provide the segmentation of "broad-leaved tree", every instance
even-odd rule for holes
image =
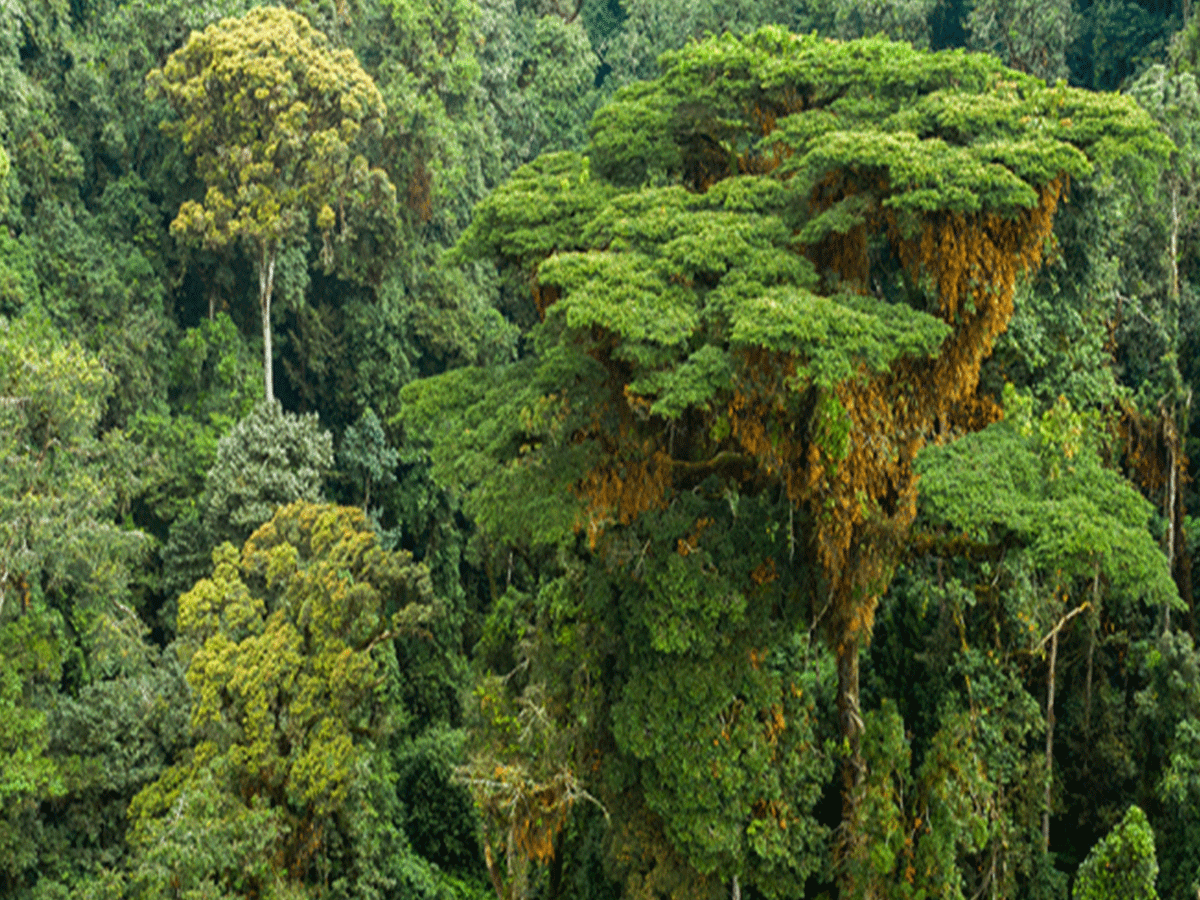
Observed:
[[[395,190],[384,170],[371,166],[364,154],[365,142],[377,128],[385,107],[379,92],[350,50],[336,49],[304,17],[281,6],[258,7],[239,19],[225,19],[192,36],[163,66],[147,75],[149,96],[165,96],[179,115],[163,127],[182,141],[207,189],[203,201],[184,201],[171,228],[179,237],[216,250],[241,241],[250,254],[258,277],[264,351],[265,396],[273,401],[270,312],[280,254],[292,247],[306,247],[308,234],[314,227],[321,237],[320,259],[327,269],[334,264],[334,241],[348,238],[351,208],[366,207],[370,224],[389,228],[395,217]]]
[[[434,475],[464,492],[466,507],[491,535],[532,547],[578,541],[577,552],[625,572],[624,597],[637,596],[659,652],[730,653],[754,615],[778,622],[774,655],[800,624],[825,638],[838,659],[838,729],[845,744],[843,860],[868,852],[852,822],[866,786],[857,662],[916,508],[915,456],[927,443],[949,441],[996,418],[999,406],[977,392],[980,365],[1010,318],[1016,277],[1040,264],[1058,202],[1071,181],[1121,157],[1163,155],[1167,144],[1133,101],[1046,85],[986,57],[954,52],[930,54],[881,39],[841,43],[767,28],[743,39],[729,34],[663,56],[661,78],[628,86],[596,114],[588,155],[547,155],[524,168],[480,205],[459,250],[524,273],[540,320],[529,336],[530,354],[513,365],[455,372],[405,389],[410,425],[431,437]],[[752,495],[771,537],[748,582],[706,567],[718,551],[704,534],[736,529]],[[769,882],[775,858],[703,853],[668,819],[668,837],[701,873]],[[673,522],[677,562],[651,556],[664,533],[646,532],[655,516],[677,517],[691,507],[693,523]],[[616,747],[637,756],[637,742],[616,728]],[[693,503],[724,496],[727,515]]]

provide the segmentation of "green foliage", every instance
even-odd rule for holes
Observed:
[[[396,791],[404,802],[404,829],[415,851],[447,872],[478,872],[481,868],[475,816],[468,791],[456,780],[455,769],[464,754],[464,731],[440,725],[425,727],[428,723],[421,723],[423,733],[402,743],[395,757]]]
[[[1117,90],[1124,86],[1149,64],[1161,61],[1173,31],[1181,25],[1178,8],[1173,5],[1131,2],[1131,0],[1099,0],[1080,9],[1081,14],[1077,37],[1072,48],[1072,81],[1096,90]]]
[[[476,208],[471,224],[460,240],[458,253],[475,256],[494,256],[515,264],[529,265],[558,250],[575,249],[580,246],[580,231],[601,206],[609,193],[605,185],[592,179],[587,158],[575,153],[564,152],[543,157],[517,170],[509,180]]]
[[[504,539],[532,537],[536,543],[555,543],[571,536],[580,504],[573,501],[568,487],[584,473],[591,447],[566,447],[552,469],[530,455],[535,445],[526,442],[528,427],[537,427],[542,441],[564,445],[568,427],[578,416],[546,399],[564,362],[560,357],[541,369],[528,360],[490,369],[487,378],[480,377],[480,370],[464,368],[408,385],[401,394],[403,423],[419,438],[434,444],[429,452],[432,478],[459,496],[468,491],[462,501],[465,511],[490,534]],[[512,458],[506,465],[496,466],[496,459]],[[452,440],[456,449],[452,452],[443,440]]]
[[[322,494],[322,480],[333,464],[332,436],[321,428],[316,414],[301,416],[284,412],[278,402],[262,401],[218,443],[215,462],[207,475],[201,505],[204,525],[214,541],[244,537],[271,517],[279,507],[301,499],[317,502]]]
[[[9,317],[17,315],[26,307],[35,302],[38,296],[37,276],[32,255],[27,245],[13,237],[6,227],[0,234],[0,299],[0,314]]]
[[[1130,92],[1173,140],[1175,149],[1159,180],[1142,203],[1133,209],[1125,227],[1129,248],[1123,258],[1133,315],[1122,331],[1122,357],[1127,360],[1138,406],[1151,416],[1172,416],[1180,430],[1186,430],[1190,387],[1197,375],[1185,345],[1197,314],[1195,285],[1197,257],[1194,238],[1200,211],[1193,185],[1200,170],[1200,134],[1195,123],[1200,107],[1195,70],[1186,66],[1185,40],[1176,42],[1172,66],[1152,65],[1130,86]]]
[[[972,541],[1003,544],[1009,534],[1028,548],[1032,563],[1067,588],[1073,580],[1104,574],[1113,596],[1123,602],[1138,601],[1152,606],[1181,604],[1162,553],[1148,529],[1152,508],[1120,474],[1104,466],[1098,441],[1099,417],[1075,412],[1063,398],[1037,420],[1032,414],[1032,402],[1010,390],[1006,395],[1008,413],[1005,420],[947,446],[929,448],[918,460],[923,507],[931,525],[944,525]]]
[[[1200,657],[1189,634],[1168,632],[1133,645],[1140,687],[1134,697],[1127,745],[1139,763],[1133,769],[1139,781],[1131,799],[1151,811],[1149,815],[1158,848],[1158,886],[1164,897],[1191,892],[1200,881],[1200,847],[1189,824],[1196,784],[1194,779],[1200,747],[1195,743],[1195,723],[1200,720]],[[1136,749],[1145,747],[1144,755]]]
[[[246,417],[263,395],[253,358],[229,316],[223,312],[213,320],[206,320],[183,334],[173,354],[168,395],[170,412],[141,412],[129,426],[130,437],[144,447],[148,458],[144,462],[141,497],[160,523],[171,524],[194,508],[208,472],[216,462],[218,442],[236,423]]]
[[[1130,799],[1158,805],[1153,787],[1131,783],[1132,771],[1162,772],[1168,762],[1159,747],[1172,747],[1176,725],[1191,713],[1190,688],[1166,688],[1166,677],[1191,685],[1193,666],[1171,636],[1163,636],[1162,663],[1128,706],[1122,657],[1129,652],[1130,635],[1156,619],[1151,609],[1179,603],[1164,557],[1149,529],[1152,509],[1120,474],[1105,466],[1105,425],[1098,413],[1080,414],[1062,398],[1042,415],[1034,415],[1033,400],[1008,389],[1005,420],[946,447],[928,448],[919,459],[922,520],[946,528],[931,546],[941,557],[924,572],[925,586],[910,598],[933,629],[926,639],[932,659],[907,664],[935,671],[957,655],[972,716],[990,708],[997,724],[1025,721],[1025,733],[1041,728],[1040,676],[1022,668],[1028,654],[1043,655],[1052,629],[1064,627],[1077,613],[1085,627],[1059,636],[1053,772],[1046,772],[1020,734],[990,736],[984,772],[1023,786],[992,794],[1003,798],[991,841],[1001,840],[1030,893],[1059,891],[1051,884],[1096,838],[1082,827],[1067,833],[1058,872],[1026,839],[1039,805],[1033,786],[1052,776],[1053,792],[1046,797],[1056,811],[1064,794],[1064,817],[1074,821],[1075,809],[1087,808],[1092,829],[1109,827]],[[1176,839],[1170,874],[1173,884],[1187,884],[1187,862],[1194,854]],[[1162,836],[1178,826],[1173,812],[1154,821]],[[1009,701],[996,696],[995,686],[1008,682]],[[944,697],[950,685],[924,689]],[[1095,802],[1100,792],[1113,799],[1101,806]],[[910,705],[917,722],[929,717]],[[984,853],[997,859],[994,843]]]
[[[517,0],[487,0],[480,4],[480,36],[485,45],[478,51],[491,116],[498,135],[504,174],[544,153],[580,149],[586,141],[588,123],[603,95],[596,88],[600,61],[590,45],[582,17],[568,15],[556,9],[558,3],[528,3]]]
[[[680,50],[690,41],[723,34],[746,35],[766,25],[778,25],[794,33],[820,32],[823,36],[845,40],[883,35],[921,49],[929,49],[929,18],[936,4],[930,0],[873,0],[869,2],[849,2],[845,0],[810,0],[802,3],[770,2],[748,2],[744,0],[705,0],[681,5],[659,0],[630,0],[621,4],[622,19],[612,23],[603,35],[593,33],[592,41],[608,70],[604,86],[623,87],[637,80],[650,80],[659,74],[658,58],[663,52]],[[583,15],[587,17],[591,4],[585,4]]]
[[[77,204],[52,197],[42,197],[22,242],[30,248],[36,265],[39,293],[32,309],[40,307],[60,331],[73,336],[97,355],[114,379],[105,417],[107,425],[123,426],[146,401],[162,396],[166,383],[165,345],[170,327],[164,316],[165,287],[149,258],[132,239],[113,242],[108,233],[121,231],[115,224]]]
[[[371,22],[376,31],[355,30],[370,43],[360,55],[369,60],[378,53],[379,65],[372,66],[386,110],[383,128],[396,145],[389,163],[395,182],[408,188],[400,197],[403,208],[416,223],[431,222],[441,229],[454,230],[466,218],[462,194],[480,196],[485,188],[477,181],[497,164],[484,156],[480,86],[482,72],[475,42],[479,29],[480,7],[462,0],[441,0],[432,3],[409,0],[391,0],[380,5],[380,20]],[[390,39],[377,41],[382,29]]]
[[[143,535],[122,529],[116,524],[125,472],[120,435],[110,434],[101,440],[97,431],[112,378],[99,362],[76,343],[64,343],[44,318],[29,315],[11,322],[0,319],[0,454],[5,461],[0,480],[0,615],[10,595],[12,604],[27,602],[31,591],[44,592],[68,609],[74,627],[87,634],[103,604],[122,597],[129,574],[128,566],[143,548]]]
[[[1188,457],[1198,459],[1188,401],[1196,386],[1195,75],[1200,18],[1148,0],[1026,6],[1016,2],[779,0],[313,0],[260,10],[258,1],[0,2],[0,711],[0,894],[20,900],[74,896],[490,896],[476,793],[504,891],[551,898],[811,896],[832,888],[831,858],[846,896],[1063,896],[1066,876],[1133,803],[1147,810],[1163,896],[1191,896],[1200,870],[1200,687],[1194,644],[1155,623],[1176,594],[1154,542],[1174,534],[1174,578],[1186,595],[1195,541]],[[949,410],[929,430],[888,417],[916,407],[932,371],[955,368],[954,337],[987,298],[945,311],[936,277],[900,258],[936,222],[1016,227],[1061,174],[1071,182],[1041,269],[1017,284],[1012,321],[983,373],[980,392],[997,398],[1008,380],[1029,396],[981,436],[928,450],[920,535],[887,530],[916,492],[858,479],[863,455],[899,468],[922,440],[948,440],[971,428]],[[360,542],[411,549],[449,602],[443,615],[332,664],[314,642],[350,569],[307,562],[276,592],[291,538],[270,549],[277,576],[223,556],[223,656],[174,637],[179,598],[212,574],[212,541],[244,538],[284,501],[317,497],[330,474]],[[835,674],[814,636],[835,634],[816,534],[854,509],[863,514],[841,567],[879,591],[902,558],[862,665],[863,704],[831,711]],[[836,826],[833,738],[862,713],[860,814]],[[254,354],[263,317],[275,338],[284,406],[314,412],[337,437],[337,472],[320,426],[264,407]],[[1046,635],[1070,602],[1088,607],[1060,633],[1054,756],[1045,770]],[[1119,463],[1165,511],[1173,452],[1179,515],[1158,517],[1115,472]],[[1040,85],[1000,64],[1049,80],[1128,89],[1149,117],[1123,99]],[[813,486],[810,453],[826,479],[851,486],[831,504],[796,500]],[[206,44],[212,79],[199,87],[182,61]],[[1043,786],[1052,779],[1050,855],[1039,852]],[[987,49],[1000,58],[916,52],[929,44]],[[326,719],[290,715],[306,696]],[[191,703],[213,715],[192,735]],[[197,228],[172,242],[171,220]]]
[[[771,896],[789,896],[804,878],[824,871],[827,830],[815,821],[811,811],[833,769],[833,756],[822,747],[816,723],[821,665],[808,661],[809,651],[799,636],[790,644],[759,651],[752,646],[729,647],[718,657],[664,655],[656,666],[633,673],[613,710],[613,734],[619,748],[642,763],[642,787],[647,807],[662,819],[673,847],[702,875],[716,874],[723,882],[736,875]]]
[[[386,814],[390,775],[379,744],[396,726],[397,711],[387,689],[395,662],[391,639],[429,617],[432,602],[427,573],[406,555],[380,550],[360,510],[299,503],[286,507],[249,539],[241,557],[228,543],[215,551],[213,577],[200,582],[180,600],[179,635],[192,695],[191,730],[196,746],[131,802],[131,842],[137,853],[133,882],[134,896],[193,896],[195,891],[258,896],[305,896],[305,884],[339,883],[345,891],[379,890],[396,884],[408,848]]]
[[[850,860],[848,876],[858,896],[917,897],[966,897],[991,889],[1004,896],[1029,896],[1031,814],[1041,777],[1036,756],[1028,751],[1028,742],[1041,728],[1041,713],[1014,673],[992,654],[953,645],[948,635],[933,634],[925,650],[904,661],[920,672],[905,688],[921,690],[928,706],[911,708],[911,718],[902,718],[898,704],[888,697],[864,715],[863,755],[867,770],[857,824],[866,848]],[[911,570],[893,585],[893,604],[915,599],[905,590]],[[905,686],[903,679],[887,679],[887,690]],[[885,620],[882,637],[889,638],[892,622]],[[934,609],[919,614],[936,622]]]
[[[841,44],[767,28],[743,38],[728,34],[662,56],[659,80],[625,87],[596,115],[588,155],[552,154],[524,167],[481,205],[454,258],[495,260],[518,288],[529,287],[538,314],[518,363],[456,371],[406,386],[397,423],[428,455],[432,477],[452,491],[490,539],[509,542],[533,572],[511,569],[484,629],[483,659],[514,671],[511,684],[483,678],[471,777],[494,842],[493,874],[514,897],[531,888],[526,860],[547,859],[583,791],[599,798],[614,820],[611,859],[631,892],[706,895],[732,880],[770,894],[821,868],[821,831],[809,813],[829,768],[770,752],[760,740],[773,702],[801,742],[815,745],[819,712],[787,709],[776,685],[758,681],[756,660],[787,656],[804,609],[820,623],[826,581],[842,577],[836,567],[815,576],[807,547],[822,550],[821,528],[856,509],[883,530],[901,500],[872,501],[847,457],[856,451],[896,462],[910,445],[866,411],[888,404],[871,386],[895,385],[900,407],[914,398],[984,296],[949,311],[933,243],[912,249],[935,223],[985,222],[997,232],[1046,213],[1046,186],[1108,168],[1125,153],[1162,157],[1167,147],[1146,116],[1128,101],[1046,86],[978,55],[924,53],[880,39]],[[929,892],[960,890],[966,865],[1024,841],[1030,803],[1008,808],[995,798],[1031,776],[1029,759],[1006,764],[997,746],[1029,735],[1029,715],[999,739],[970,703],[941,710],[934,754],[918,766],[929,840],[913,831],[908,859],[920,859]],[[1118,477],[1107,481],[1097,455],[1087,458],[1098,509],[1116,497],[1123,533],[1110,536],[1105,563],[1119,581],[1128,537],[1157,603],[1171,584],[1147,530],[1148,508]],[[1087,513],[1062,500],[1059,519],[1081,523],[1077,534],[1046,526],[1044,554],[1092,574]],[[804,798],[796,832],[759,813],[784,796]],[[845,568],[871,570],[877,549],[846,532]],[[807,506],[800,500],[822,476],[849,485],[846,496]],[[912,887],[897,853],[880,863],[877,882]],[[1065,487],[1064,466],[1048,458],[1042,483]],[[881,562],[879,580],[851,590],[856,602],[885,585],[890,570]],[[697,749],[678,748],[670,739],[682,730],[705,736]],[[619,752],[588,777],[588,749]],[[851,842],[840,863],[845,879],[864,857]],[[835,639],[840,668],[856,645],[843,635]],[[853,820],[841,841],[861,840],[867,820]],[[839,711],[846,723],[858,715],[856,698]],[[1045,426],[1069,431],[1069,410]],[[1132,576],[1120,588],[1142,600]]]
[[[1154,836],[1144,813],[1138,806],[1131,806],[1123,818],[1103,840],[1096,845],[1081,866],[1077,876],[1073,896],[1082,900],[1107,900],[1111,898],[1134,898],[1138,900],[1155,900],[1158,896],[1154,884],[1159,869],[1155,856]]]
[[[361,503],[365,512],[369,510],[373,485],[381,488],[396,482],[395,470],[399,461],[399,452],[389,445],[378,416],[373,409],[367,407],[357,423],[345,432],[338,453],[338,457],[347,477],[361,498]]]
[[[4,811],[0,818],[0,880],[9,885],[21,882],[27,872],[34,869],[37,859],[37,843],[29,838],[37,823],[36,811],[39,801],[64,793],[63,778],[56,761],[47,755],[50,738],[46,712],[47,696],[61,677],[63,652],[61,618],[36,609],[31,613],[13,619],[11,612],[0,624],[0,657],[4,667],[0,682],[0,749],[6,760],[0,780],[0,798]]]
[[[49,894],[55,884],[79,893],[109,890],[123,875],[129,861],[126,840],[126,808],[135,794],[155,780],[187,744],[188,689],[176,660],[139,641],[113,635],[100,676],[75,696],[57,696],[49,718],[50,744],[47,753],[61,774],[63,793],[43,805],[39,831],[38,890]]]
[[[1124,303],[1133,299],[1124,292],[1121,257],[1126,241],[1122,235],[1131,215],[1129,195],[1113,183],[1073,183],[1069,199],[1056,216],[1053,240],[1056,249],[1039,272],[1019,285],[1014,298],[1014,314],[1007,331],[997,339],[995,353],[985,364],[981,379],[993,396],[1001,396],[1005,382],[1033,394],[1040,409],[1050,408],[1061,395],[1079,410],[1096,409],[1115,402],[1119,394],[1118,371],[1113,365],[1110,327],[1115,321],[1125,328],[1137,327],[1124,314]]]
[[[213,319],[203,321],[183,334],[172,356],[169,398],[173,409],[223,433],[245,416],[262,396],[260,386],[253,382],[254,360],[227,313],[220,313]]]
[[[700,126],[704,115],[716,115],[703,127],[722,125],[713,136],[728,142],[739,128],[747,130],[755,103],[766,101],[772,87],[787,84],[809,100],[804,111],[785,118],[780,110],[780,134],[769,141],[783,141],[798,151],[784,171],[809,171],[814,182],[838,162],[827,155],[866,152],[885,168],[899,167],[904,186],[890,202],[964,208],[979,202],[1002,204],[1012,178],[993,162],[997,139],[1013,141],[1035,117],[1043,123],[1036,152],[1019,153],[1020,142],[998,158],[1019,177],[1042,180],[1045,173],[1030,169],[1047,150],[1055,152],[1055,164],[1072,174],[1087,170],[1082,160],[1059,142],[1085,147],[1106,136],[1125,135],[1161,152],[1165,147],[1128,104],[1068,90],[1041,92],[1030,82],[1014,79],[1004,94],[982,93],[1001,70],[998,62],[951,53],[929,55],[881,40],[832,45],[814,38],[786,37],[782,31],[767,29],[742,42],[731,36],[663,57],[664,72],[652,107],[646,88],[629,87],[595,121],[596,170],[640,181],[648,153],[636,142],[626,143],[635,122],[650,115],[669,116],[671,107],[688,102],[673,130]],[[853,131],[859,127],[877,139],[891,132],[899,143],[872,149]],[[661,147],[674,138],[671,128],[651,131],[659,159],[669,159]],[[722,81],[709,82],[704,74],[719,60],[728,73]],[[947,165],[938,171],[924,154],[942,154]],[[810,162],[805,157],[815,137],[822,139]],[[912,131],[922,135],[921,152],[907,137]],[[831,121],[826,112],[827,104],[840,118]],[[736,143],[725,145],[736,153],[742,149]],[[947,142],[930,141],[936,133]],[[841,140],[828,147],[829,137]]]
[[[469,492],[468,511],[478,516],[487,503],[486,527],[512,528],[512,501],[527,509],[532,501],[521,480],[546,465],[558,484],[578,477],[589,443],[562,443],[582,410],[595,405],[601,387],[586,348],[590,335],[605,335],[615,357],[632,366],[626,384],[656,414],[682,415],[681,391],[695,407],[720,408],[739,354],[763,348],[797,358],[792,390],[843,383],[906,359],[933,356],[947,333],[920,288],[894,267],[877,275],[869,296],[854,296],[867,285],[845,285],[796,251],[861,227],[871,209],[895,210],[898,224],[925,210],[997,210],[1009,215],[1035,202],[1036,186],[1060,173],[1082,175],[1091,167],[1080,146],[1104,160],[1119,146],[1155,153],[1165,148],[1145,117],[1126,101],[1102,100],[1007,74],[1004,90],[988,92],[1003,69],[981,56],[923,54],[881,39],[842,45],[765,29],[743,40],[729,35],[663,57],[664,76],[652,84],[629,86],[596,115],[591,155],[551,154],[523,168],[483,203],[455,252],[462,257],[490,257],[527,277],[535,268],[534,299],[547,318],[537,333],[540,358],[482,379],[457,373],[405,391],[406,418],[419,432],[439,435],[433,449],[434,477]],[[846,171],[869,171],[888,181],[887,194],[804,214],[817,185]],[[548,397],[568,377],[588,400],[563,406],[563,415],[546,415],[557,403]],[[549,505],[516,520],[533,526],[540,541],[563,533],[562,525],[542,527]],[[787,91],[807,98],[803,112],[784,115]],[[764,140],[761,125],[777,110],[779,127]],[[535,370],[544,385],[540,402],[529,379]],[[719,448],[696,446],[688,451],[700,459]],[[654,183],[677,178],[699,191]],[[576,510],[564,509],[559,522],[578,520]]]
[[[863,3],[852,3],[845,0],[819,0],[809,4],[816,25],[820,31],[843,40],[884,35],[894,41],[902,41],[918,49],[930,49],[930,30],[928,21],[937,4],[935,0],[873,0]]]
[[[0,737],[6,761],[0,781],[0,880],[14,893],[39,884],[71,883],[101,866],[119,864],[124,803],[162,762],[161,750],[135,730],[143,715],[131,672],[141,676],[141,689],[169,691],[168,684],[155,681],[137,661],[144,659],[143,629],[128,587],[144,558],[145,536],[116,524],[134,484],[126,445],[119,434],[99,435],[99,425],[112,380],[96,358],[74,342],[64,341],[44,318],[29,313],[11,323],[0,319],[0,456],[5,461],[0,483],[0,600]],[[107,694],[122,701],[108,746],[98,748],[84,729],[74,729],[80,708],[68,694],[73,691],[92,704]],[[120,678],[104,687],[93,687],[93,679]],[[125,751],[152,757],[138,761],[121,756]],[[98,767],[106,760],[113,766],[106,774]],[[81,755],[93,752],[92,769]]]

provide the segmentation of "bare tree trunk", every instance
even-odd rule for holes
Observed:
[[[741,890],[738,877],[735,873],[732,878],[731,895],[731,900],[741,900]]]
[[[1055,627],[1051,635],[1051,643],[1048,678],[1046,722],[1046,772],[1042,837],[1042,854],[1048,853],[1050,819],[1052,796],[1053,738],[1055,720],[1054,708],[1055,672],[1059,628]]]
[[[1181,228],[1181,220],[1178,206],[1179,196],[1179,182],[1177,177],[1170,177],[1171,185],[1171,228],[1169,242],[1170,278],[1170,296],[1173,302],[1178,302],[1179,296],[1178,238]]]
[[[1169,469],[1168,474],[1168,493],[1165,503],[1165,511],[1168,525],[1167,550],[1169,569],[1172,579],[1176,578],[1176,549],[1179,539],[1177,516],[1179,501],[1177,483],[1177,475],[1180,438],[1176,420],[1177,404],[1173,401],[1168,412],[1165,402],[1160,402],[1164,440],[1167,445]],[[1182,226],[1179,205],[1180,179],[1173,175],[1169,178],[1171,207],[1170,211],[1169,258],[1169,298],[1176,342],[1178,338],[1180,312],[1180,285],[1178,244]],[[1169,631],[1171,626],[1171,614],[1169,605],[1164,607],[1164,631]],[[1187,401],[1190,407],[1190,394]]]
[[[508,880],[507,888],[508,900],[527,900],[529,895],[528,872],[529,865],[527,860],[518,850],[516,841],[515,826],[510,825],[506,848],[506,864]]]
[[[1175,581],[1181,597],[1187,605],[1186,627],[1195,639],[1196,624],[1193,603],[1192,567],[1191,555],[1185,551],[1176,555],[1175,563],[1177,571]],[[1177,490],[1173,515],[1175,526],[1175,540],[1182,549],[1187,547],[1188,538],[1185,527],[1187,511],[1185,504],[1186,497],[1185,492]],[[1182,417],[1175,420],[1178,447],[1182,450],[1182,440],[1177,436],[1187,434],[1190,426],[1190,410],[1194,392],[1189,386],[1183,401]],[[1177,466],[1181,463],[1177,455],[1176,462]]]
[[[1033,652],[1039,652],[1049,641],[1050,651],[1048,674],[1046,714],[1047,731],[1046,736],[1046,763],[1047,769],[1045,785],[1043,823],[1043,853],[1048,852],[1049,828],[1052,794],[1053,750],[1055,680],[1058,636],[1063,627],[1075,617],[1091,608],[1091,601],[1086,601],[1063,616],[1059,620],[1049,633],[1039,643]]]
[[[1085,698],[1085,720],[1084,725],[1085,737],[1090,738],[1090,724],[1092,700],[1093,668],[1094,651],[1096,644],[1096,628],[1089,628],[1089,638],[1086,665]],[[1094,574],[1092,596],[1093,611],[1091,617],[1096,618],[1098,628],[1099,600],[1099,567],[1097,566]]]
[[[264,245],[262,251],[262,259],[259,266],[260,300],[264,354],[264,376],[265,398],[268,403],[272,403],[274,399],[273,385],[272,350],[270,308],[275,270],[276,252],[274,248]]]
[[[1166,551],[1170,576],[1174,579],[1176,564],[1176,510],[1177,500],[1178,434],[1175,425],[1175,408],[1173,403],[1169,411],[1165,404],[1160,404],[1160,414],[1162,418],[1163,439],[1167,447],[1168,461],[1168,476],[1167,495],[1164,502],[1164,513],[1167,520]],[[1168,602],[1164,607],[1163,623],[1165,632],[1170,630],[1171,624],[1170,606]]]
[[[499,872],[491,850],[490,844],[485,837],[484,845],[485,861],[492,884],[499,900],[507,900],[502,879]]]

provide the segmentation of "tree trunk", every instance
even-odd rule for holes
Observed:
[[[841,733],[850,751],[843,771],[844,801],[844,818],[856,802],[855,797],[863,772],[863,763],[861,757],[861,741],[863,726],[859,704],[859,655],[857,641],[850,641],[838,648],[838,686],[837,703]]]
[[[507,900],[503,882],[497,867],[489,842],[485,837],[484,846],[485,860],[486,866],[494,889],[497,895],[498,900]]]
[[[1169,413],[1165,406],[1162,409],[1164,438],[1167,445],[1168,455],[1168,488],[1165,500],[1165,511],[1167,522],[1166,551],[1170,575],[1174,580],[1176,565],[1176,509],[1177,501],[1178,437],[1175,425],[1175,412],[1173,404]],[[1171,618],[1170,603],[1165,603],[1164,608],[1164,632],[1169,632],[1171,627]]]
[[[1065,625],[1075,617],[1091,608],[1091,601],[1086,601],[1063,616],[1046,636],[1037,645],[1033,652],[1040,652],[1048,641],[1050,645],[1050,652],[1047,683],[1046,723],[1046,761],[1047,769],[1045,782],[1042,853],[1048,852],[1049,828],[1052,794],[1053,750],[1053,736],[1055,721],[1054,709],[1055,681],[1058,635]],[[1099,586],[1097,581],[1093,586]]]
[[[273,385],[272,350],[270,310],[277,252],[275,248],[264,245],[259,268],[260,298],[264,354],[264,378],[265,398],[268,403],[273,403],[274,399]]]
[[[843,791],[842,796],[842,839],[840,851],[843,858],[853,858],[858,851],[858,808],[861,801],[861,789],[865,774],[865,764],[861,755],[861,741],[864,728],[859,705],[859,649],[857,640],[851,639],[839,645],[837,652],[838,684],[837,699],[840,732],[848,753],[842,764]]]
[[[839,896],[871,898],[870,886],[859,883],[851,874],[855,869],[862,870],[870,851],[861,816],[867,770],[861,751],[864,728],[859,702],[859,644],[857,638],[848,638],[837,647],[837,665],[838,677],[837,700],[838,724],[846,755],[842,762],[842,814],[835,851],[838,870]]]
[[[1052,796],[1053,746],[1053,736],[1055,720],[1054,711],[1055,673],[1059,626],[1051,633],[1051,641],[1048,678],[1046,720],[1046,771],[1042,837],[1042,854],[1048,853],[1050,819]]]
[[[528,874],[529,864],[525,856],[518,851],[515,832],[515,825],[511,825],[508,833],[506,848],[507,890],[507,900],[527,900],[529,893]]]
[[[1186,627],[1194,639],[1196,626],[1193,604],[1192,565],[1191,555],[1186,551],[1188,538],[1185,528],[1187,512],[1186,505],[1186,492],[1177,488],[1172,515],[1175,542],[1182,552],[1176,553],[1174,558],[1175,580],[1180,595],[1187,605]],[[1182,411],[1177,410],[1175,419],[1176,465],[1180,469],[1188,464],[1186,457],[1180,458],[1183,449],[1181,435],[1186,435],[1190,427],[1190,412],[1193,396],[1193,389],[1189,386],[1183,399]]]
[[[1099,588],[1100,572],[1098,564],[1095,568],[1092,589],[1092,609],[1089,618],[1095,622],[1095,627],[1089,627],[1086,666],[1085,695],[1084,727],[1085,737],[1090,740],[1091,732],[1090,722],[1091,718],[1094,652],[1096,644],[1096,632],[1099,627],[1099,613],[1100,609],[1099,596]],[[1085,771],[1088,763],[1085,759]]]
[[[1171,224],[1169,242],[1170,278],[1170,298],[1175,305],[1176,315],[1177,315],[1179,296],[1178,240],[1181,228],[1181,219],[1179,211],[1179,179],[1171,176]]]

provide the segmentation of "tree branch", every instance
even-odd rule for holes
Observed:
[[[1036,653],[1041,651],[1047,642],[1060,632],[1060,631],[1070,620],[1090,607],[1090,601],[1085,601],[1082,604],[1063,616],[1049,633],[1048,632],[1031,652]]]

